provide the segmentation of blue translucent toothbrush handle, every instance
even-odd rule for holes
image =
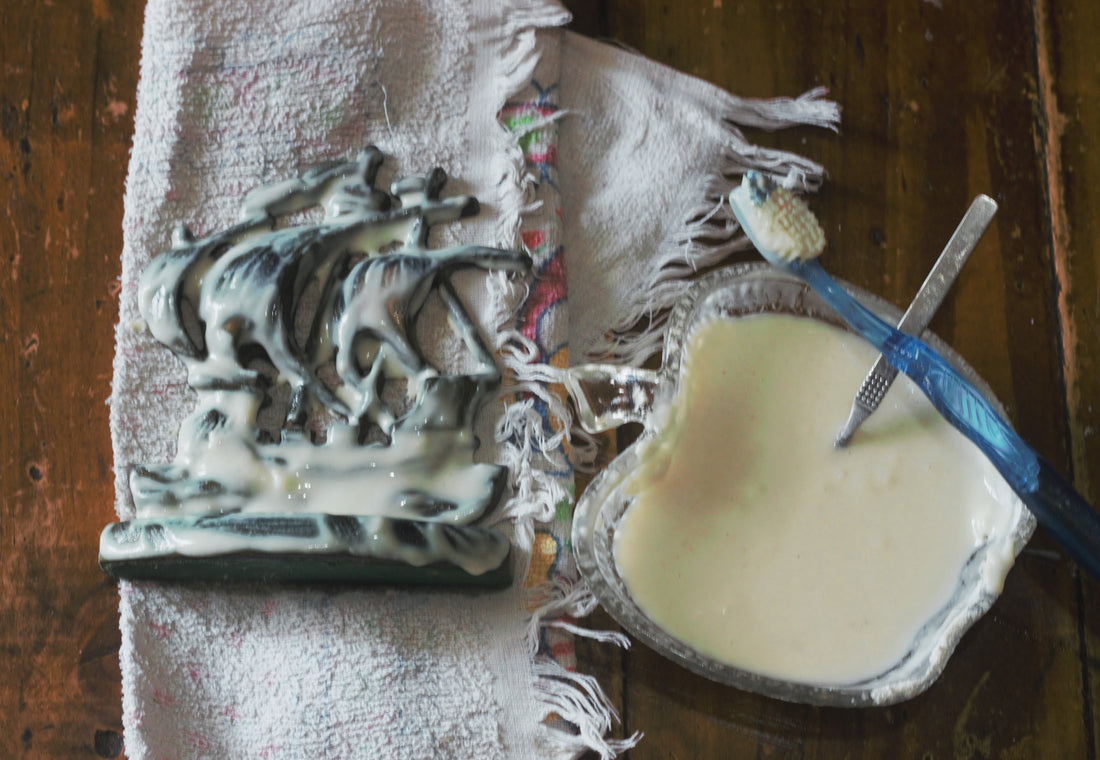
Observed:
[[[896,332],[885,342],[889,352],[883,352],[889,362],[899,370],[910,376],[939,412],[956,428],[980,448],[1017,492],[1031,491],[1036,488],[1039,467],[1038,458],[1033,450],[997,412],[986,398],[949,363],[920,339]]]
[[[1083,568],[1100,579],[1100,514],[1005,422],[982,394],[939,354],[918,339],[901,333],[877,317],[842,288],[814,260],[792,267],[846,321],[878,349],[894,367],[908,375],[921,389],[944,418],[982,450],[1037,519]]]
[[[1019,494],[1021,499],[1036,518],[1084,569],[1096,578],[1100,578],[1100,517],[1086,500],[1044,460],[1039,457],[1038,487],[1032,492]]]
[[[899,370],[910,374],[941,413],[985,453],[1035,517],[1085,570],[1100,579],[1100,516],[1080,493],[1054,470],[1050,464],[1036,454],[992,408],[980,393],[940,356],[924,343],[904,335],[906,345],[894,355],[902,365],[907,359],[909,369],[898,365]]]
[[[902,333],[880,319],[846,291],[814,260],[809,260],[794,268],[851,326],[878,349],[892,366],[909,376],[949,422],[980,448],[1017,492],[1032,491],[1036,488],[1039,465],[1036,454],[995,410],[986,398],[949,363],[920,339]]]

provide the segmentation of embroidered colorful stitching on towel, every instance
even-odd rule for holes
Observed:
[[[558,182],[557,150],[560,84],[556,81],[545,84],[534,78],[523,93],[524,99],[509,102],[502,111],[501,120],[505,127],[517,136],[539,208],[525,215],[520,234],[525,249],[531,255],[536,277],[516,319],[516,327],[536,355],[536,363],[561,369],[569,365],[568,345],[561,329],[567,320],[567,286],[562,235],[561,191]],[[573,500],[573,476],[571,443],[563,434],[565,426],[564,393],[560,386],[550,386],[545,394],[526,392],[521,400],[533,413],[528,422],[542,439],[553,443],[546,448],[554,457],[547,472],[561,483],[564,495],[556,502],[553,519],[535,527],[526,585],[533,588],[539,584],[575,581],[571,552],[567,544]],[[575,664],[572,637],[544,627],[540,632],[538,649],[566,667]],[[510,438],[516,440],[521,433],[512,430]]]

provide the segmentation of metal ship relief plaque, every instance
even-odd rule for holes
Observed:
[[[388,192],[375,187],[382,152],[368,147],[355,161],[321,165],[296,178],[257,187],[244,196],[240,223],[198,239],[180,227],[170,249],[153,258],[140,279],[139,308],[150,332],[185,364],[198,405],[181,424],[176,455],[171,462],[134,464],[129,476],[136,517],[107,527],[101,537],[100,564],[108,574],[127,578],[334,581],[501,587],[511,582],[510,542],[500,532],[477,524],[501,499],[508,473],[502,466],[476,461],[475,418],[484,401],[499,387],[502,372],[451,278],[463,271],[529,273],[530,259],[523,253],[477,246],[428,249],[430,227],[478,214],[478,202],[471,196],[440,197],[447,176],[440,170],[395,181]],[[430,357],[439,329],[462,354],[460,371]],[[321,218],[299,223],[311,210]]]

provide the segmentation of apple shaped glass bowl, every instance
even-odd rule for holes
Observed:
[[[660,432],[661,414],[653,412],[674,397],[681,372],[682,355],[696,327],[716,318],[731,319],[766,313],[788,314],[818,320],[847,330],[842,320],[800,280],[763,264],[740,264],[717,271],[695,283],[671,314],[660,371],[585,364],[571,369],[567,382],[579,409],[581,424],[592,433],[607,430],[629,422],[641,422],[645,428],[638,440],[613,460],[588,487],[576,506],[572,531],[573,550],[581,573],[604,608],[638,639],[668,659],[715,681],[782,700],[820,705],[853,707],[891,704],[910,698],[926,689],[938,677],[963,633],[993,604],[1010,565],[990,555],[1009,544],[1017,555],[1035,529],[1035,519],[1014,495],[1000,504],[1010,515],[997,523],[1002,527],[974,552],[960,573],[956,589],[947,604],[923,624],[908,652],[895,664],[874,677],[848,683],[821,684],[778,679],[729,665],[702,653],[665,631],[638,607],[619,572],[612,550],[617,528],[633,501],[623,486],[639,465],[644,447]],[[934,335],[925,334],[927,342],[957,367],[1004,414],[988,387],[960,357]],[[876,297],[845,284],[865,304],[889,322],[897,323],[901,312]]]

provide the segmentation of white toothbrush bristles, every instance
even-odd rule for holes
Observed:
[[[787,264],[817,258],[824,251],[825,243],[824,232],[817,219],[805,202],[763,174],[751,171],[744,176],[741,187],[734,191],[749,199],[747,211],[754,241],[767,250],[760,252],[776,256]]]

